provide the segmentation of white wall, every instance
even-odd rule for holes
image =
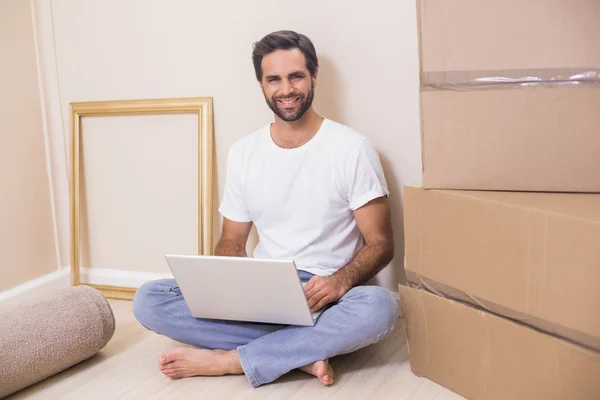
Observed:
[[[198,116],[189,114],[177,115],[151,115],[123,117],[82,118],[82,149],[81,226],[81,267],[88,268],[124,269],[130,271],[159,273],[168,271],[163,254],[194,254],[198,252]]]
[[[51,161],[60,241],[61,263],[68,265],[68,182],[66,152],[69,130],[69,102],[80,101],[209,96],[214,97],[217,182],[218,197],[222,195],[227,150],[233,142],[273,119],[255,79],[250,57],[252,43],[271,31],[283,29],[296,30],[309,36],[315,44],[321,63],[320,79],[315,101],[317,112],[352,127],[370,138],[379,149],[392,194],[391,200],[396,238],[396,260],[379,276],[379,283],[393,290],[402,277],[403,240],[401,191],[403,183],[420,183],[421,175],[418,95],[418,62],[415,3],[378,0],[364,2],[341,0],[292,2],[271,1],[125,0],[86,1],[74,0],[34,0],[52,157]],[[179,122],[173,122],[174,129],[179,129]],[[158,225],[152,228],[158,230],[166,228]]]

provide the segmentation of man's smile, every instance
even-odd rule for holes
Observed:
[[[300,100],[300,96],[296,97],[283,99],[277,99],[277,102],[285,108],[292,108],[298,105],[298,104]]]

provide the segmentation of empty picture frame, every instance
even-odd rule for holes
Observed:
[[[142,115],[173,114],[197,114],[198,121],[198,254],[211,255],[213,250],[213,162],[213,111],[212,98],[198,98],[108,101],[96,102],[78,102],[70,104],[70,127],[71,131],[70,150],[70,268],[71,286],[84,285],[91,286],[99,290],[108,298],[123,299],[132,299],[137,288],[112,285],[99,285],[81,282],[80,259],[80,190],[82,155],[82,139],[81,118],[86,117],[129,116]]]

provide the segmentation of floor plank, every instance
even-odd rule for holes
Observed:
[[[245,376],[197,377],[173,381],[163,376],[157,369],[157,359],[160,353],[180,344],[145,329],[136,321],[132,313],[130,301],[110,300],[117,322],[115,334],[107,346],[95,356],[61,373],[11,396],[9,400],[26,399],[102,399],[156,399],[167,398],[171,400],[196,398],[261,399],[339,399],[456,400],[464,398],[427,379],[416,377],[410,370],[404,321],[400,319],[392,335],[378,343],[350,354],[337,357],[331,360],[337,381],[333,386],[325,387],[314,378],[302,372],[294,371],[267,385],[253,390]]]

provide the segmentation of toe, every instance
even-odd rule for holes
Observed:
[[[330,385],[331,383],[331,378],[327,375],[322,375],[324,376],[320,377],[320,381],[325,385]]]
[[[168,377],[169,378],[173,379],[177,379],[179,376],[179,371],[171,369],[164,371],[164,375]]]
[[[160,370],[164,372],[165,371],[169,370],[173,370],[176,366],[176,363],[174,362],[170,362],[172,363],[164,364],[160,365]]]
[[[179,372],[179,368],[177,368],[173,366],[167,366],[161,370],[162,373],[166,375],[170,375],[175,374]]]
[[[164,365],[176,361],[179,357],[180,359],[180,354],[181,352],[177,349],[173,349],[173,350],[165,352],[159,357],[159,363]]]
[[[159,365],[163,365],[163,366],[173,361],[173,358],[171,357],[166,353],[165,353],[160,356],[158,361],[159,363]]]

